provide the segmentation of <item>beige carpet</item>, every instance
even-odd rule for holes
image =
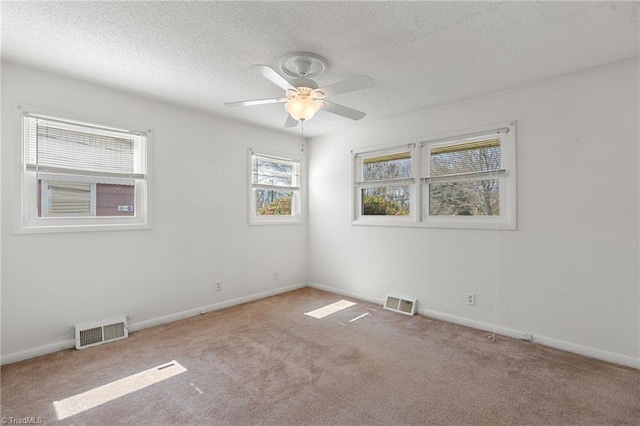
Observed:
[[[80,351],[69,350],[1,367],[1,415],[7,419],[42,418],[44,424],[93,425],[129,424],[338,425],[385,425],[408,424],[488,425],[587,424],[595,425],[640,424],[640,371],[500,336],[495,343],[487,338],[487,333],[419,316],[411,317],[383,310],[378,306],[362,302],[318,320],[303,314],[344,298],[336,295],[307,288],[131,334],[128,339]]]

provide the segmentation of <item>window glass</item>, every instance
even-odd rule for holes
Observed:
[[[268,156],[252,153],[250,162],[251,166],[250,211],[250,224],[284,223],[295,223],[300,222],[300,193],[299,180],[300,164],[298,160]]]
[[[366,216],[369,215],[373,216],[377,215],[406,216],[410,214],[410,186],[382,186],[384,187],[362,188],[362,214]]]
[[[438,183],[431,183],[429,186],[429,214],[433,216],[499,216],[500,212],[500,181],[497,179],[483,179],[458,182]]]
[[[280,190],[272,190],[258,189],[255,191],[256,197],[256,209],[255,214],[259,216],[290,216],[294,215],[293,208],[292,210],[294,191]]]
[[[363,181],[367,182],[388,180],[406,178],[412,177],[411,162],[411,152],[403,152],[394,154],[377,157],[365,158],[363,161]]]
[[[296,177],[294,171],[294,164],[282,161],[277,161],[258,156],[254,156],[253,181],[254,184],[267,184],[281,186],[292,186]]]
[[[453,143],[441,146],[429,148],[429,174],[430,178],[449,177],[446,181],[439,182],[435,180],[429,183],[428,189],[429,197],[429,208],[428,215],[433,216],[500,216],[500,179],[486,179],[488,173],[496,172],[496,176],[503,170],[501,138],[493,138],[476,140],[472,142],[462,143]]]
[[[382,218],[387,217],[409,217],[412,213],[412,188],[414,184],[413,167],[413,147],[404,146],[388,150],[366,153],[360,156],[356,155],[358,181],[356,184],[357,196],[359,203],[357,213],[358,217]]]
[[[446,146],[431,149],[430,154],[430,177],[453,175],[485,171],[498,171],[501,167],[501,154],[500,139],[490,139],[490,140]]]
[[[92,203],[91,203],[93,188],[91,184],[63,182],[46,182],[39,181],[39,183],[44,189],[43,194],[41,211],[43,216],[85,216],[92,215]]]

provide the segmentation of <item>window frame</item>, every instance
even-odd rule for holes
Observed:
[[[516,120],[511,121],[493,124],[460,131],[456,131],[375,147],[368,147],[352,151],[352,225],[370,225],[435,228],[517,230],[516,196]],[[414,180],[410,199],[411,212],[410,217],[404,216],[364,216],[359,213],[361,202],[359,180],[362,175],[362,158],[369,158],[408,149],[413,149],[412,160],[412,176]],[[500,201],[500,214],[495,216],[440,216],[430,215],[430,203],[429,184],[437,181],[458,182],[484,179],[498,179],[500,183],[499,195]],[[433,178],[429,176],[430,168],[430,154],[433,149],[462,144],[492,136],[500,139],[501,163],[500,171],[478,173],[473,176],[454,175],[443,178]]]
[[[14,191],[15,206],[13,210],[13,230],[15,234],[76,232],[151,229],[150,201],[151,183],[150,175],[151,141],[151,131],[134,131],[106,124],[96,124],[99,120],[89,120],[68,114],[20,105],[14,105],[15,132],[14,173],[16,185]],[[42,192],[38,194],[37,172],[27,165],[29,149],[26,139],[25,120],[27,116],[33,116],[66,122],[78,126],[141,135],[145,137],[140,154],[144,156],[145,170],[144,176],[132,178],[134,182],[135,212],[134,216],[97,216],[55,217],[37,216],[38,198],[42,197]],[[67,175],[63,172],[51,172],[57,175]],[[92,209],[97,208],[93,202]],[[95,196],[95,188],[91,195]],[[47,180],[42,178],[43,183]]]
[[[248,225],[299,224],[303,222],[302,217],[302,159],[279,155],[267,154],[253,151],[250,147],[248,151]],[[292,185],[286,186],[262,184],[253,182],[253,167],[254,157],[258,157],[278,162],[291,164],[293,167],[292,178]],[[260,215],[256,214],[256,190],[287,190],[292,191],[292,215]]]

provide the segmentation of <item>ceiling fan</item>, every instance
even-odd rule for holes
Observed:
[[[285,103],[284,107],[288,114],[284,127],[295,127],[298,123],[312,118],[319,109],[354,120],[361,120],[367,114],[363,112],[328,101],[327,97],[363,89],[374,86],[374,81],[367,76],[360,76],[319,88],[317,83],[310,79],[322,74],[328,66],[326,60],[320,56],[309,52],[295,52],[283,56],[278,63],[278,68],[286,75],[294,79],[288,80],[270,66],[264,65],[253,65],[262,75],[285,91],[285,97],[225,103],[226,107],[250,106],[277,103]]]

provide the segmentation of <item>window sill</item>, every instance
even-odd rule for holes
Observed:
[[[26,225],[14,229],[14,234],[33,234],[56,233],[83,232],[117,231],[134,230],[145,230],[152,229],[151,224],[145,223],[131,223],[127,224],[121,223],[115,224],[48,224]]]
[[[268,220],[250,220],[249,223],[250,226],[255,226],[276,225],[290,225],[301,224],[304,222],[300,219],[272,219]]]
[[[352,225],[357,226],[369,226],[392,227],[424,228],[443,229],[466,229],[489,230],[517,230],[516,223],[509,223],[493,221],[472,222],[458,221],[426,221],[404,220],[374,220],[358,219],[352,221]]]

